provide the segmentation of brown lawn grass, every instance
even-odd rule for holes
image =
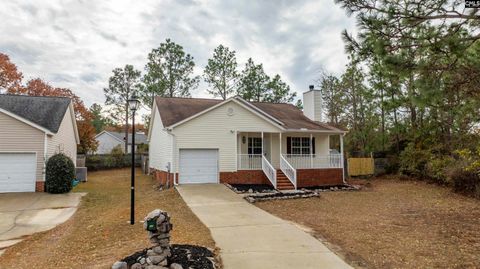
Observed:
[[[336,192],[322,193],[319,198],[292,200],[281,200],[256,203],[257,206],[282,218],[293,221],[310,228],[316,236],[332,243],[331,247],[345,257],[353,266],[361,268],[480,268],[480,201],[455,194],[446,188],[415,181],[401,181],[397,179],[373,179],[369,189],[356,192]]]
[[[173,225],[172,242],[199,245],[214,248],[215,244],[208,230],[191,211],[174,189],[159,191],[155,190],[155,183],[150,176],[141,175],[137,169],[136,184],[136,224],[132,226],[128,222],[130,218],[130,169],[90,172],[88,182],[80,184],[74,191],[89,193],[83,199],[76,214],[66,222],[49,231],[33,235],[22,242],[8,249],[0,258],[0,268],[110,268],[113,262],[143,248],[150,246],[141,221],[148,212],[156,208],[163,209],[170,213]]]

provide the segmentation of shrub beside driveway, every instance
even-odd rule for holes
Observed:
[[[168,211],[171,215],[174,228],[172,232],[172,243],[179,243],[194,244],[214,248],[214,243],[209,231],[190,210],[175,190],[157,191],[155,187],[155,183],[150,176],[141,175],[137,169],[136,194],[136,217],[137,223],[133,226],[128,225],[130,209],[130,169],[121,169],[89,173],[89,181],[76,187],[74,191],[89,193],[83,199],[77,212],[70,220],[47,232],[36,234],[24,241],[8,249],[0,258],[0,268],[108,268],[116,261],[136,251],[143,249],[150,245],[140,220],[149,212],[156,207]]]
[[[269,201],[254,204],[261,208],[282,218],[293,221],[310,228],[317,237],[323,238],[337,246],[339,251],[355,266],[370,268],[480,268],[480,204],[478,200],[459,195],[446,188],[415,181],[402,181],[395,179],[377,179],[371,181],[371,186],[365,190],[354,192],[339,192],[321,193],[320,198]]]

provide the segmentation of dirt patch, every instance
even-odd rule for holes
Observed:
[[[160,208],[170,213],[175,228],[172,232],[172,243],[198,245],[214,249],[215,245],[208,229],[191,211],[174,188],[157,192],[155,181],[149,176],[143,175],[137,170],[136,185],[136,225],[128,224],[130,211],[130,169],[121,169],[89,173],[89,181],[78,185],[74,191],[89,193],[83,198],[76,214],[66,222],[47,232],[36,234],[8,249],[0,258],[0,268],[110,268],[114,262],[150,244],[144,230],[141,222],[147,213],[156,208]]]
[[[269,201],[255,204],[261,208],[282,218],[297,222],[312,229],[316,236],[329,242],[331,248],[338,252],[355,267],[376,268],[480,268],[480,203],[476,200],[452,193],[449,189],[421,182],[384,179],[353,182],[366,186],[362,191],[350,192],[324,192],[319,199],[308,199]]]

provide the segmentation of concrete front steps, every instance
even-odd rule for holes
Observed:
[[[277,189],[281,191],[288,190],[294,190],[295,188],[294,186],[283,172],[279,169],[278,171],[277,169]]]

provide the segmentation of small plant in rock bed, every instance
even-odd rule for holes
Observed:
[[[50,193],[65,193],[69,192],[72,188],[72,181],[75,177],[75,167],[72,160],[67,156],[61,153],[54,155],[48,159],[46,166],[46,191]]]

